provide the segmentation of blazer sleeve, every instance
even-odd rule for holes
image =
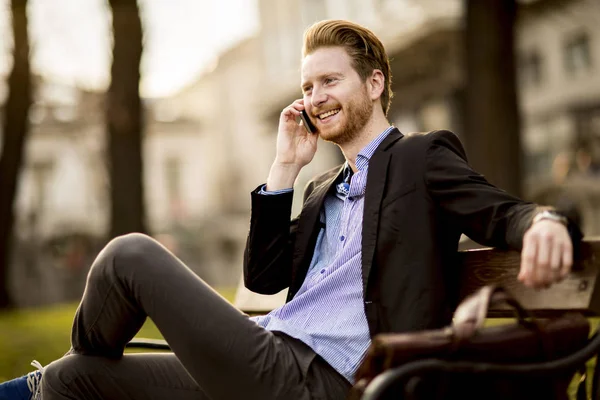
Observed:
[[[450,131],[436,131],[431,134],[426,154],[425,183],[434,202],[460,227],[462,232],[477,242],[489,246],[521,250],[524,233],[531,225],[533,217],[541,210],[550,208],[523,201],[492,185],[483,176],[472,169],[467,162],[466,154],[458,138]]]
[[[284,193],[276,195],[269,195],[259,194],[262,185],[251,193],[251,212],[250,229],[247,240],[244,255],[244,284],[251,291],[262,294],[274,294],[288,287],[291,281],[292,263],[292,253],[297,225],[297,218],[290,222],[293,196],[293,192]]]

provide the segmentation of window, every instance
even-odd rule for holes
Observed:
[[[577,76],[582,74],[591,70],[592,65],[592,61],[590,49],[590,41],[589,36],[585,33],[580,33],[573,36],[565,42],[564,55],[565,71],[571,76]]]
[[[542,57],[538,51],[531,51],[521,55],[519,62],[519,77],[520,83],[526,87],[539,87],[542,83],[544,77],[543,74],[543,61]]]

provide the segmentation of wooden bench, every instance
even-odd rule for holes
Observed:
[[[571,274],[564,280],[547,289],[539,290],[527,288],[517,280],[520,266],[520,254],[515,251],[506,251],[487,248],[460,252],[460,269],[458,283],[460,300],[485,285],[501,285],[508,289],[518,301],[536,317],[555,317],[569,311],[576,311],[588,316],[600,316],[600,281],[598,277],[600,270],[600,238],[589,238],[582,242],[578,258],[575,262]],[[585,348],[563,359],[545,363],[522,365],[507,365],[460,362],[447,362],[431,359],[419,360],[385,372],[376,377],[366,388],[361,400],[376,400],[381,399],[386,390],[398,380],[428,371],[459,371],[463,373],[503,373],[509,376],[524,374],[550,375],[553,371],[570,369],[569,367],[581,365],[598,354],[600,350],[600,336],[596,332],[589,340]],[[514,318],[513,310],[501,306],[489,310],[488,316],[492,318]],[[598,384],[598,371],[596,367],[593,376],[594,387]],[[596,400],[596,389],[592,398]]]
[[[574,263],[572,273],[564,280],[545,290],[538,290],[527,288],[517,280],[520,266],[520,254],[515,251],[507,251],[492,249],[479,249],[460,252],[461,261],[460,298],[462,299],[484,285],[494,284],[503,286],[511,292],[524,307],[532,311],[534,315],[542,317],[556,316],[567,311],[579,311],[589,316],[600,314],[600,285],[596,286],[596,282],[600,266],[600,237],[586,239],[582,242],[578,259]],[[506,309],[492,309],[490,317],[506,317],[513,316]]]
[[[460,299],[462,299],[482,286],[492,284],[503,286],[509,290],[525,308],[529,309],[535,316],[546,317],[556,316],[568,311],[578,311],[587,316],[600,315],[600,282],[597,277],[600,270],[600,237],[586,239],[582,242],[578,257],[575,261],[572,272],[566,279],[548,289],[538,290],[527,288],[517,280],[520,266],[520,254],[515,251],[509,251],[486,248],[459,252],[460,263],[456,282]],[[363,400],[377,400],[388,385],[396,378],[393,370],[373,380],[364,393]],[[600,335],[594,335],[590,340],[587,347],[569,360],[560,360],[564,362],[582,362],[596,355],[600,349]],[[128,347],[139,347],[169,349],[164,341],[133,340]],[[513,317],[512,311],[506,308],[498,307],[491,310],[489,316],[493,318],[500,317]],[[562,368],[559,362],[551,365],[540,365],[539,368]]]

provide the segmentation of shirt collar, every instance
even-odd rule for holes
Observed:
[[[356,159],[356,166],[358,171],[361,171],[367,167],[370,159],[383,140],[385,139],[394,128],[394,126],[390,126],[361,150],[359,152]],[[346,161],[344,172],[344,182],[347,175],[348,177],[348,182],[351,174],[351,169]]]

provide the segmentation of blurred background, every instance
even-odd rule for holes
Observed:
[[[369,27],[381,38],[391,59],[394,97],[388,119],[403,132],[450,129],[461,137],[473,166],[499,186],[526,199],[558,206],[580,221],[587,236],[600,234],[600,2],[593,0],[224,0],[218,2],[195,0],[0,0],[0,308],[20,308],[76,301],[81,296],[90,262],[111,237],[136,230],[153,235],[214,287],[235,292],[241,274],[243,250],[249,223],[250,191],[265,180],[274,155],[279,111],[301,95],[299,71],[303,30],[315,21],[335,18],[348,19]],[[317,157],[303,170],[296,187],[297,194],[311,176],[344,161],[337,147],[320,141]],[[295,197],[294,214],[300,210],[300,196]]]

